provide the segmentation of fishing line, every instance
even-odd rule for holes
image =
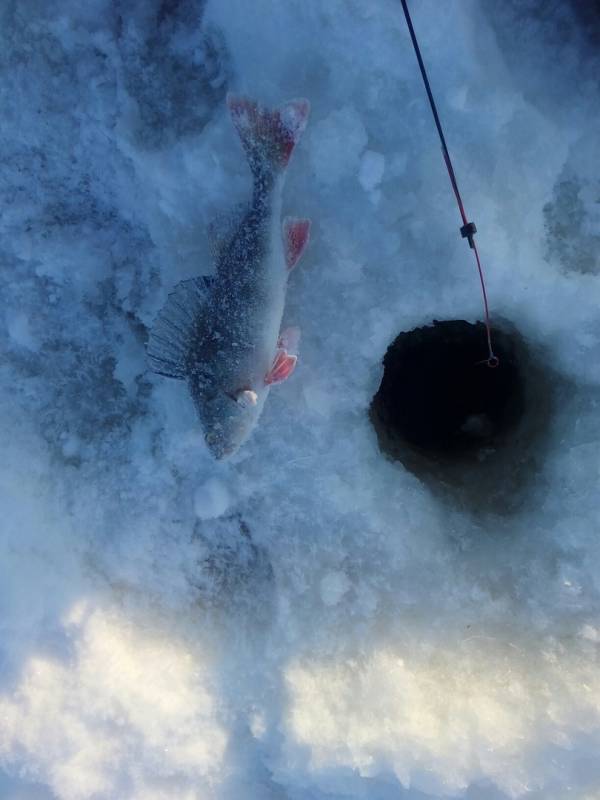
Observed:
[[[406,0],[400,0],[402,5],[407,24],[429,101],[441,144],[444,158],[463,224],[460,230],[462,237],[467,239],[470,247],[474,253],[482,291],[488,350],[488,358],[478,363],[485,363],[491,368],[499,366],[499,358],[493,353],[489,308],[485,281],[479,253],[474,238],[477,229],[474,222],[469,222],[466,214],[448,149],[434,98],[432,93],[427,74],[413,26]]]

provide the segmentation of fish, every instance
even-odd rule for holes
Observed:
[[[228,94],[226,102],[252,174],[252,191],[250,201],[224,224],[212,225],[211,236],[215,273],[181,281],[168,297],[149,334],[147,353],[150,368],[158,374],[187,382],[209,451],[218,461],[231,456],[244,444],[257,424],[271,387],[288,379],[296,365],[300,330],[296,326],[281,330],[289,274],[301,258],[310,239],[310,219],[287,217],[281,222],[282,198],[286,172],[292,153],[307,125],[310,108],[307,99],[295,99],[272,111],[245,97]]]

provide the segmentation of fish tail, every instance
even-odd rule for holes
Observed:
[[[309,102],[305,99],[298,99],[290,101],[278,109],[270,110],[245,97],[237,96],[230,93],[227,97],[227,104],[235,127],[238,132],[252,171],[255,176],[270,172],[277,172],[285,169],[295,146],[306,126],[310,109]]]

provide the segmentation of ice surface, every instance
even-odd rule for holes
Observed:
[[[380,184],[384,174],[385,166],[385,158],[381,153],[377,153],[373,151],[367,150],[362,156],[359,173],[359,180],[365,191],[370,191],[376,188]]]
[[[197,489],[194,495],[194,507],[196,515],[200,519],[208,519],[220,517],[227,511],[231,504],[231,499],[226,486],[220,481],[214,478],[211,478]]]
[[[327,606],[337,605],[342,599],[349,589],[351,585],[348,579],[344,573],[339,571],[330,571],[325,575],[321,581],[321,598],[323,603]]]
[[[447,797],[475,800],[590,800],[600,795],[600,681],[599,423],[600,345],[598,95],[596,32],[578,2],[426,0],[410,4],[469,214],[477,223],[493,312],[506,316],[543,355],[557,385],[558,410],[542,442],[545,467],[532,477],[528,503],[515,515],[475,515],[435,497],[407,471],[381,457],[366,411],[381,379],[381,358],[398,332],[438,319],[480,317],[480,295],[399,4],[348,0],[144,0],[140,2],[8,0],[0,8],[2,123],[0,127],[0,376],[0,543],[0,796],[13,800],[437,800]],[[303,329],[299,364],[292,378],[272,391],[258,430],[233,461],[217,467],[206,452],[184,384],[149,374],[144,353],[149,326],[177,282],[212,271],[207,223],[248,196],[250,175],[223,101],[228,89],[273,106],[299,96],[311,100],[311,119],[289,167],[283,212],[313,219],[311,245],[290,279],[285,322]]]

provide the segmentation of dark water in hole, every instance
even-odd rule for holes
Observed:
[[[371,405],[370,414],[382,452],[400,462],[434,490],[459,503],[479,511],[509,512],[521,506],[526,497],[528,487],[543,465],[542,444],[554,404],[559,378],[545,369],[546,359],[533,351],[510,323],[498,324],[493,331],[494,350],[501,362],[495,370],[482,363],[488,355],[483,323],[472,324],[461,320],[448,320],[400,333],[385,353],[383,379]]]

